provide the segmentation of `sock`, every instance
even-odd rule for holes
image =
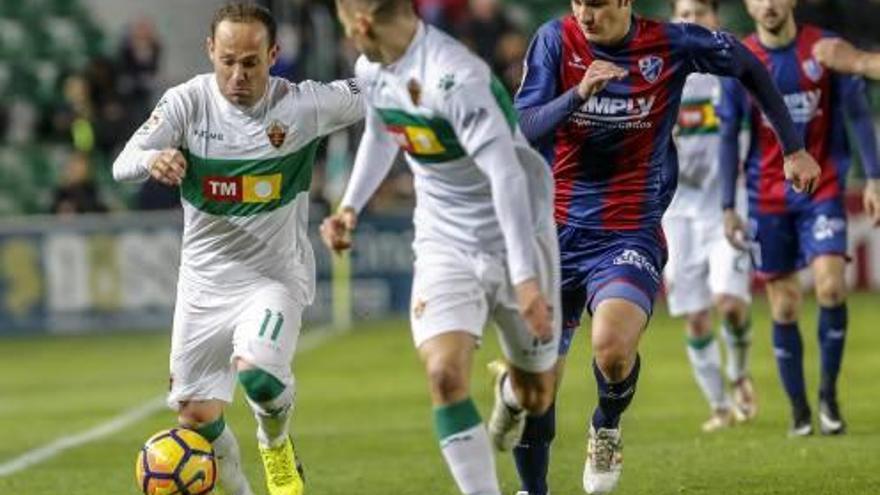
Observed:
[[[504,375],[503,381],[501,387],[501,397],[504,404],[510,409],[514,411],[520,411],[523,409],[513,389],[512,382],[509,373]]]
[[[711,333],[703,337],[689,337],[687,344],[687,354],[693,370],[696,381],[713,411],[730,409],[730,402],[725,389],[725,384],[721,370],[721,357],[719,345]]]
[[[527,416],[525,428],[519,444],[513,450],[514,459],[521,483],[521,490],[526,492],[530,495],[548,495],[547,477],[550,455],[550,447],[555,435],[555,402],[543,416]]]
[[[848,313],[846,304],[831,308],[821,307],[819,313],[819,323],[818,332],[821,354],[821,374],[820,397],[831,399],[836,398],[836,385],[842,361],[848,322]]]
[[[472,399],[468,398],[459,402],[434,408],[435,429],[440,441],[440,448],[453,477],[462,493],[468,495],[501,495],[495,468],[494,456],[488,435]]]
[[[195,430],[211,442],[214,452],[217,465],[219,482],[229,495],[254,495],[242,470],[240,451],[238,444],[230,428],[225,423],[224,417],[222,417],[214,422],[200,427]]]
[[[783,323],[773,322],[773,345],[781,381],[793,408],[797,411],[804,411],[807,407],[803,366],[803,353],[801,336],[797,323]]]
[[[610,429],[618,428],[621,415],[627,408],[634,397],[640,369],[640,356],[637,355],[633,369],[623,381],[615,383],[608,382],[594,360],[593,369],[597,384],[599,400],[592,418],[592,424],[595,429],[603,428]]]
[[[292,410],[294,395],[294,384],[288,386],[272,375],[259,369],[250,369],[239,372],[239,380],[244,386],[248,401],[258,425],[257,437],[260,444],[269,447],[275,447],[285,442],[288,436],[289,422]]]
[[[722,324],[722,332],[726,345],[726,352],[727,362],[726,371],[728,379],[733,382],[749,375],[749,351],[751,344],[751,322],[749,319],[743,326],[738,328],[730,325],[726,322]]]

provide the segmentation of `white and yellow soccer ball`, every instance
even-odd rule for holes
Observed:
[[[174,428],[158,432],[147,440],[138,455],[135,468],[136,480],[139,487],[145,495],[205,495],[211,493],[216,481],[217,470],[213,450],[209,442],[195,431],[182,428]]]

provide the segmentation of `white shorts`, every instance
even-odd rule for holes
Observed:
[[[747,252],[740,251],[731,246],[725,237],[722,223],[699,221],[685,217],[665,217],[662,222],[668,245],[669,257],[664,273],[669,311],[672,316],[680,316],[697,312],[711,308],[713,304],[712,296],[727,295],[738,297],[746,302],[750,301],[751,260]]]
[[[523,371],[536,373],[550,370],[557,361],[561,330],[560,277],[558,246],[555,234],[548,232],[535,240],[535,249],[539,263],[539,284],[553,309],[553,339],[543,344],[532,336],[519,312],[514,289],[510,281],[504,253],[466,252],[447,243],[421,240],[415,244],[416,260],[411,305],[411,326],[416,347],[441,334],[453,331],[466,331],[480,340],[486,323],[490,319],[496,323],[503,353],[513,366]]]
[[[171,378],[168,405],[177,410],[181,401],[214,399],[229,402],[233,401],[236,379],[235,358],[241,358],[274,376],[288,386],[293,384],[291,362],[299,335],[305,302],[304,292],[298,288],[285,286],[274,280],[264,279],[238,288],[210,287],[186,280],[180,276],[174,317],[170,363]]]

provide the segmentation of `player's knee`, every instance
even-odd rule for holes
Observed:
[[[462,370],[457,366],[452,363],[443,361],[428,362],[427,368],[427,372],[429,384],[432,394],[437,401],[444,403],[454,402],[467,395],[467,389],[466,378]]]
[[[689,336],[698,338],[708,336],[711,332],[711,317],[709,311],[702,311],[690,314],[686,316],[687,330]]]
[[[541,380],[540,378],[534,380],[521,390],[521,395],[520,400],[522,408],[527,411],[530,415],[537,416],[542,415],[547,411],[554,401],[554,385],[552,380]]]
[[[182,426],[190,428],[197,428],[203,425],[216,422],[222,415],[222,404],[218,401],[181,401],[178,413],[178,423]]]
[[[846,296],[846,289],[844,281],[841,277],[829,276],[821,277],[816,280],[816,297],[820,305],[828,307],[841,305],[845,300]]]
[[[718,298],[716,305],[718,311],[723,321],[732,326],[737,328],[742,326],[746,323],[747,315],[747,311],[745,302],[735,297],[723,295]]]
[[[251,405],[258,413],[266,415],[274,415],[287,410],[292,402],[292,391],[290,387],[270,373],[258,368],[239,370],[238,378],[243,387]]]
[[[614,382],[620,381],[625,378],[629,362],[629,356],[631,352],[622,342],[609,339],[605,339],[599,347],[594,344],[594,355],[596,363],[603,374],[609,381]]]

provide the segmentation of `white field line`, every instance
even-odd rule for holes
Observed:
[[[155,397],[92,428],[81,432],[56,438],[54,441],[28,451],[10,460],[0,463],[0,478],[9,476],[57,456],[66,451],[107,437],[153,415],[166,407],[165,394]],[[330,339],[344,332],[324,327],[311,331],[300,339],[297,352],[307,352],[320,346]]]

